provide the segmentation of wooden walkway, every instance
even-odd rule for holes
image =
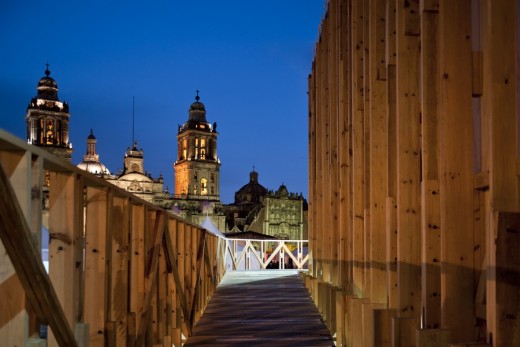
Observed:
[[[287,270],[266,270],[262,271],[238,271],[226,273],[198,323],[194,328],[193,333],[184,346],[199,346],[203,345],[222,346],[333,346],[333,340],[316,307],[311,300],[302,280],[297,271]]]

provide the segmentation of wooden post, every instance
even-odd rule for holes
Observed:
[[[440,97],[439,121],[440,129],[440,200],[441,222],[441,273],[442,327],[450,330],[453,343],[474,339],[474,315],[475,311],[474,296],[467,293],[474,293],[473,228],[473,160],[472,99],[472,67],[470,63],[472,58],[470,37],[471,33],[471,17],[467,15],[471,10],[471,2],[467,1],[440,1],[439,11]]]
[[[520,294],[518,289],[520,288],[520,254],[518,251],[520,248],[520,213],[516,213],[499,213],[493,226],[495,238],[496,246],[492,248],[496,255],[494,261],[495,267],[488,270],[495,279],[496,283],[495,291],[496,295],[493,299],[496,300],[496,311],[488,313],[493,316],[494,330],[492,346],[515,346],[520,345],[520,330],[518,326],[518,317],[520,317]]]
[[[308,223],[309,255],[310,253],[312,259],[309,263],[309,274],[315,277],[317,276],[315,262],[315,250],[317,239],[316,214],[317,213],[316,198],[316,185],[317,181],[316,170],[317,155],[316,140],[316,110],[315,103],[316,103],[315,70],[316,62],[312,61],[313,73],[309,75],[308,79],[309,111],[308,128],[309,126],[309,156],[308,160],[309,170],[309,200]]]
[[[316,277],[321,280],[323,273],[323,244],[324,240],[323,211],[323,201],[324,197],[323,193],[322,184],[324,178],[323,173],[323,155],[324,157],[323,138],[325,133],[322,109],[323,98],[322,94],[323,82],[323,51],[320,34],[320,40],[316,46],[315,66],[316,66],[315,86],[316,96],[315,100],[316,116],[316,173],[315,196],[315,213],[314,232],[313,239],[315,244],[313,253],[314,267],[313,271],[316,273]]]
[[[520,212],[518,156],[519,150],[518,125],[520,108],[517,76],[519,71],[518,54],[520,43],[520,23],[518,13],[518,3],[514,1],[483,1],[481,6],[483,63],[482,130],[483,174],[489,173],[489,191],[486,203],[487,221],[486,237],[487,241],[486,250],[487,254],[486,263],[486,314],[488,342],[494,346],[505,346],[518,344],[518,324],[513,329],[513,321],[518,322],[518,295],[511,289],[516,286],[518,290],[518,276],[513,274],[518,271],[517,251],[514,255],[510,252],[518,246],[516,235],[517,225],[517,218],[502,212]]]
[[[351,92],[349,80],[351,81],[349,63],[351,58],[349,41],[349,18],[350,12],[347,0],[341,0],[339,7],[340,18],[339,19],[340,34],[339,41],[339,48],[340,52],[338,73],[339,77],[339,103],[338,110],[339,116],[338,131],[340,132],[339,141],[339,174],[340,194],[339,198],[340,204],[339,223],[340,265],[340,287],[349,291],[352,278],[352,269],[351,228],[352,222],[351,217],[352,197],[351,190],[352,186],[351,177],[351,139],[352,135],[351,128],[351,106],[349,101]]]
[[[129,308],[132,320],[129,318],[129,325],[135,326],[135,330],[129,328],[127,340],[131,343],[137,336],[137,328],[140,323],[140,317],[138,313],[144,300],[144,290],[145,256],[144,235],[146,230],[145,223],[145,206],[132,202],[130,209],[131,216],[130,255],[130,273],[129,286],[132,290],[129,291]]]
[[[67,318],[69,324],[72,328],[76,321],[77,314],[75,304],[79,291],[78,277],[74,274],[77,270],[75,260],[77,259],[75,243],[82,239],[83,223],[83,207],[82,203],[83,191],[80,178],[72,173],[66,173],[50,172],[49,177],[50,184],[49,192],[49,275]],[[53,346],[59,345],[50,330],[48,345]]]
[[[352,15],[351,16],[351,21],[352,87],[352,129],[353,133],[352,146],[352,192],[353,196],[352,215],[352,230],[353,268],[352,291],[356,296],[361,297],[365,296],[364,287],[364,270],[363,266],[364,260],[364,209],[365,205],[364,200],[364,128],[363,77],[363,53],[364,49],[363,32],[363,2],[360,0],[354,0],[351,4]]]
[[[111,299],[109,303],[108,320],[114,322],[114,335],[116,346],[127,346],[127,312],[129,311],[128,302],[129,292],[130,288],[129,283],[129,270],[128,266],[129,252],[129,236],[131,229],[130,224],[131,212],[130,214],[131,204],[128,198],[114,196],[110,219],[111,241],[109,245],[109,250],[111,254],[110,270],[110,295]]]
[[[370,154],[369,162],[370,166],[370,174],[369,178],[370,186],[370,265],[371,289],[370,298],[372,303],[386,303],[387,299],[386,284],[386,239],[385,235],[386,215],[387,178],[388,170],[386,164],[388,139],[387,104],[385,46],[385,39],[386,5],[384,1],[371,0],[369,16],[369,79],[370,83],[369,96]]]
[[[89,326],[89,346],[104,346],[105,342],[106,301],[106,237],[108,230],[108,208],[110,199],[108,188],[102,187],[86,187],[85,249],[85,283],[84,320]]]
[[[438,0],[421,0],[421,94],[422,116],[421,128],[422,140],[421,150],[422,158],[421,209],[421,284],[421,298],[424,329],[438,329],[441,325],[441,298],[440,291],[441,269],[441,246],[439,185],[438,140],[438,118],[437,114],[438,92],[438,36],[438,13],[439,5]]]
[[[388,304],[389,308],[398,308],[397,275],[397,114],[396,93],[397,89],[396,80],[396,58],[397,54],[396,47],[396,1],[387,1],[386,14],[386,52],[387,74],[386,78],[387,92],[387,170],[387,189],[386,212],[386,273]]]
[[[415,327],[411,328],[415,321],[408,318],[418,318],[420,314],[420,273],[420,147],[419,138],[420,132],[419,83],[418,85],[420,44],[419,37],[419,7],[417,2],[399,2],[396,7],[397,49],[396,81],[397,131],[397,239],[397,269],[399,281],[398,290],[398,306],[400,318],[406,318],[406,322],[398,323],[399,328],[406,327],[399,335],[401,345],[411,340],[415,334]]]
[[[330,146],[329,157],[330,179],[328,179],[330,190],[329,196],[331,209],[330,212],[330,263],[330,283],[336,286],[339,285],[339,247],[339,198],[340,194],[339,173],[339,149],[338,144],[339,140],[338,123],[339,125],[338,104],[338,58],[339,54],[338,49],[338,19],[339,13],[338,9],[339,5],[339,0],[333,0],[328,4],[331,9],[328,22],[329,26],[328,30],[329,36],[329,62],[328,66],[329,82],[329,96],[330,104],[329,108],[330,130]]]

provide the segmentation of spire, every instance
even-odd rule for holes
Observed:
[[[196,90],[196,95],[195,99],[198,103],[200,99],[199,94],[199,90]]]
[[[87,152],[85,157],[84,160],[93,160],[97,161],[98,160],[98,156],[96,152],[96,139],[93,133],[93,129],[91,129],[90,132],[89,136],[87,138]]]
[[[46,66],[45,75],[48,77],[50,74],[49,66],[51,66],[47,63],[45,64]]]
[[[136,146],[135,142],[135,138],[134,134],[135,128],[135,98],[133,95],[132,104],[132,143],[134,143],[135,145],[133,146]]]

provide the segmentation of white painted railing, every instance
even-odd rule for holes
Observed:
[[[226,246],[225,254],[226,264],[226,270],[230,271],[239,270],[255,270],[278,269],[292,269],[307,270],[309,257],[308,252],[308,240],[269,240],[247,239],[233,239],[225,238]]]

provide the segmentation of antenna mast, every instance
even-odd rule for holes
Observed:
[[[134,133],[135,125],[135,96],[133,96],[132,101],[132,146],[134,145],[135,141]]]

